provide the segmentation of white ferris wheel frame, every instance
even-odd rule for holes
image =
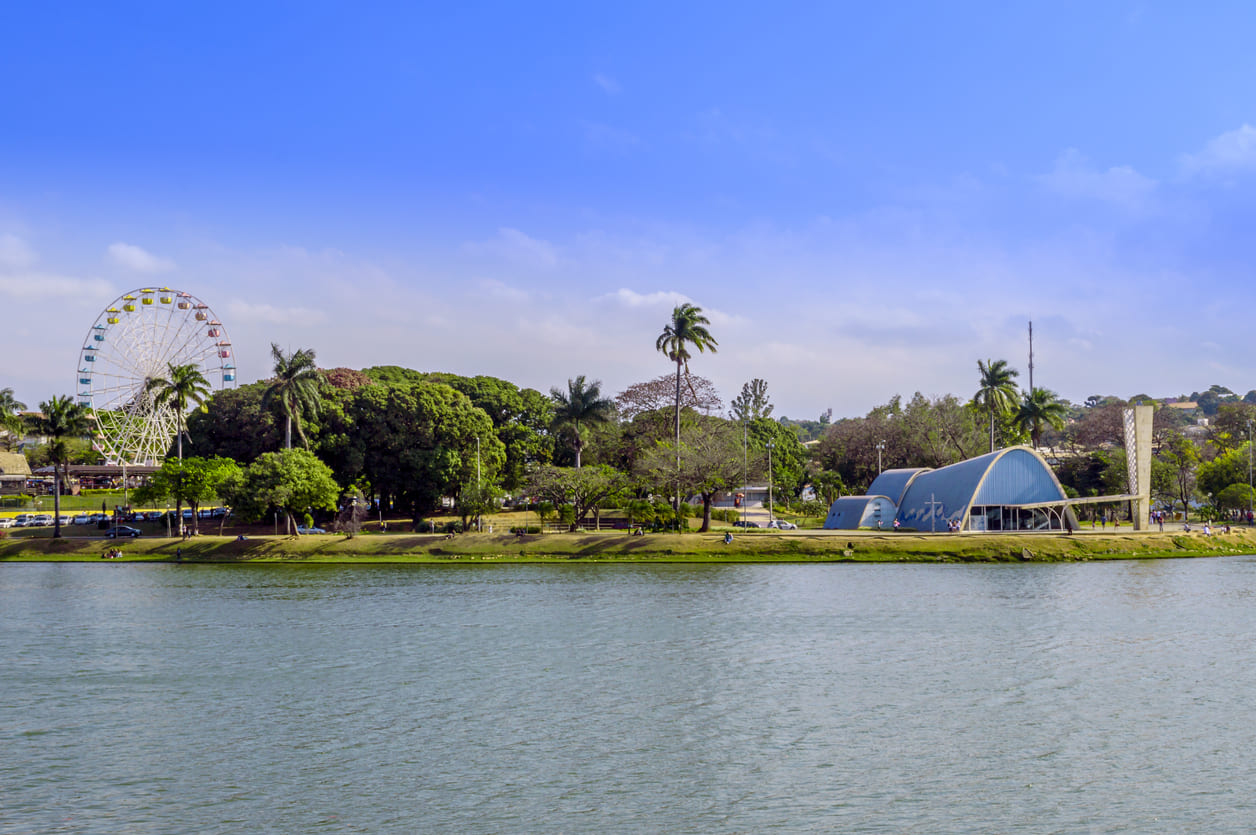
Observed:
[[[96,426],[92,445],[114,464],[159,466],[174,440],[180,418],[170,404],[158,405],[148,380],[168,377],[170,366],[195,364],[205,377],[212,392],[237,386],[233,346],[224,326],[208,305],[189,293],[165,287],[136,289],[122,295],[104,309],[89,329],[79,354],[77,381],[78,402],[89,409]]]

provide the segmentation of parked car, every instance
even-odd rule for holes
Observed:
[[[326,534],[327,530],[317,527],[312,527],[298,526],[296,530],[298,534],[302,535],[313,534]]]
[[[146,518],[151,521],[159,521],[166,517],[166,513],[163,511],[151,511],[146,514]]]
[[[93,523],[93,517],[89,514],[81,514],[73,517],[70,523],[73,525],[85,525]]]
[[[757,522],[746,520],[737,520],[732,523],[734,527],[754,528],[758,528],[759,526]]]
[[[9,528],[13,526],[14,522],[13,518],[9,517],[0,517],[0,529]]]
[[[772,520],[767,523],[767,527],[783,530],[793,530],[797,528],[797,525],[791,522],[783,520]]]
[[[27,524],[30,526],[51,526],[53,523],[53,519],[51,514],[40,514],[33,517],[31,521]]]
[[[13,527],[23,527],[28,526],[31,515],[27,514],[20,514],[13,518]]]
[[[141,530],[132,527],[121,525],[109,527],[105,534],[106,538],[110,538],[129,537],[133,538],[141,535]]]

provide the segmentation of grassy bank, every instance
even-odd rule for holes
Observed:
[[[535,535],[520,538],[509,534],[463,534],[458,536],[399,534],[368,534],[349,539],[336,535],[299,537],[251,536],[243,540],[232,537],[202,536],[186,541],[162,537],[146,537],[114,543],[93,535],[56,540],[46,537],[7,537],[0,541],[0,561],[97,561],[108,546],[121,548],[125,560],[174,561],[180,548],[185,562],[413,563],[582,561],[587,562],[1009,562],[1217,556],[1256,553],[1256,531],[1237,530],[1208,538],[1197,532],[1090,534],[992,534],[934,535],[831,532],[738,532],[733,543],[725,545],[722,534],[653,534],[636,538],[625,533],[586,533]]]

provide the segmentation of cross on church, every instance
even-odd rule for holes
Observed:
[[[930,507],[931,532],[936,533],[936,527],[937,509],[942,506],[942,502],[935,500],[935,494],[931,493],[930,496],[930,501],[924,504]]]

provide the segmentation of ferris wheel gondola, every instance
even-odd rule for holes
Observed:
[[[124,294],[104,309],[90,328],[81,350],[77,380],[78,402],[90,409],[96,426],[92,445],[113,463],[158,465],[171,447],[180,419],[171,405],[159,404],[150,381],[168,377],[170,366],[195,365],[214,391],[235,387],[236,375],[230,340],[222,323],[203,302],[188,293],[165,288],[141,288]]]

